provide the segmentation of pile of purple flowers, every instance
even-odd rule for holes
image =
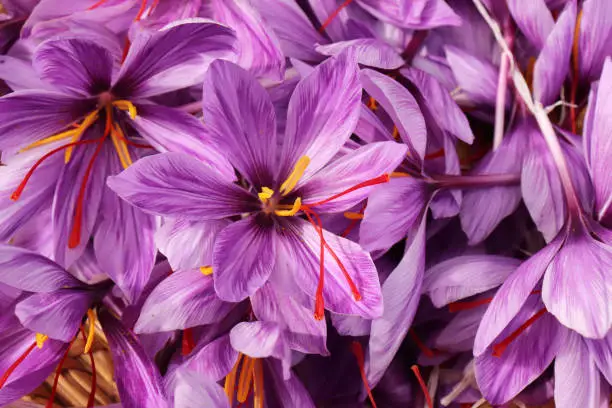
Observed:
[[[553,399],[558,408],[608,408],[612,381],[612,1],[599,0],[0,0],[0,406],[10,406],[56,375],[47,407],[59,402],[57,378],[77,337],[96,368],[91,348],[96,330],[103,330],[112,353],[117,390],[123,407],[421,407],[538,406]],[[94,371],[87,407],[99,404]]]

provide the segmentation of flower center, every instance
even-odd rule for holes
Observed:
[[[238,402],[245,403],[251,394],[253,395],[253,408],[264,408],[264,383],[263,368],[261,359],[253,358],[240,353],[236,362],[230,373],[226,376],[224,388],[226,394],[229,400],[230,406],[234,406],[234,394]],[[238,375],[238,370],[241,373]]]

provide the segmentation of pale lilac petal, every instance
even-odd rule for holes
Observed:
[[[54,262],[43,256],[27,250],[10,245],[1,244],[0,247],[0,282],[7,285],[23,290],[31,292],[52,292],[61,288],[65,288],[78,287],[82,285],[79,281]]]
[[[196,326],[215,323],[223,319],[234,305],[224,302],[218,298],[215,292],[212,277],[203,275],[199,270],[186,270],[174,272],[155,287],[144,303],[139,318],[134,327],[136,333],[151,333],[185,329]]]
[[[360,74],[361,81],[366,92],[377,101],[391,118],[398,130],[401,138],[421,160],[424,158],[427,145],[427,131],[424,118],[416,100],[404,86],[391,78],[379,72],[367,69],[363,69]]]
[[[539,50],[543,49],[547,39],[553,30],[555,24],[553,17],[544,0],[533,0],[527,8],[522,0],[508,0],[508,8],[517,25],[530,42]]]
[[[401,262],[383,284],[384,314],[379,318],[374,320],[372,324],[367,361],[367,376],[370,386],[374,387],[381,379],[394,357],[411,325],[419,303],[425,264],[425,231],[426,217],[422,214],[418,227],[414,227],[415,232],[407,247]]]
[[[295,299],[277,290],[270,284],[265,284],[251,298],[251,302],[255,316],[260,320],[279,323],[284,330],[288,345],[291,349],[310,354],[330,355],[326,347],[327,331],[325,320],[314,320],[312,310],[303,306]]]
[[[612,384],[612,332],[610,332],[605,338],[598,340],[584,339],[590,354],[594,360],[602,374],[609,383]]]
[[[280,155],[283,158],[279,166],[278,179],[284,181],[300,157],[308,156],[311,160],[300,180],[304,182],[320,169],[333,157],[349,138],[357,122],[360,110],[361,88],[358,76],[358,67],[352,54],[344,53],[336,57],[332,57],[315,68],[313,72],[300,81],[291,97],[288,109],[286,130]]]
[[[238,351],[232,347],[229,335],[223,335],[218,338],[208,343],[197,346],[181,365],[178,371],[188,370],[193,371],[208,380],[217,381],[222,380],[232,369],[238,357]]]
[[[558,99],[560,90],[569,71],[570,64],[569,63],[571,53],[576,21],[576,5],[575,1],[570,1],[557,20],[554,27],[550,33],[541,52],[536,61],[533,76],[533,89],[534,99],[541,102],[545,106],[553,103]],[[522,9],[529,8],[522,6]]]
[[[354,130],[354,132],[359,138],[368,143],[384,141],[388,141],[392,139],[392,134],[385,126],[372,110],[362,103],[361,107],[359,120]]]
[[[310,0],[309,3],[311,10],[322,27],[325,23],[325,29],[318,28],[318,33],[324,33],[334,41],[341,41],[353,38],[350,33],[349,27],[349,22],[351,19],[347,7],[339,8],[339,3],[335,0]]]
[[[608,17],[612,12],[612,3],[606,0],[585,0],[582,5],[582,14],[579,32],[579,43],[578,47],[579,53],[579,60],[580,77],[586,80],[593,81],[599,78],[605,60],[610,55],[612,51],[610,39],[612,35],[612,27],[609,23]]]
[[[451,7],[442,0],[402,0],[398,1],[390,0],[358,0],[357,3],[364,8],[374,16],[382,20],[403,28],[418,29],[428,29],[448,25],[457,26],[461,24],[461,20]]]
[[[19,147],[23,148],[38,140],[44,139],[64,131],[69,125],[82,117],[91,109],[95,107],[90,101],[77,99],[73,97],[55,92],[43,91],[21,91],[0,98],[0,150],[9,150]]]
[[[555,406],[559,408],[570,408],[579,407],[598,408],[602,407],[601,402],[601,376],[596,364],[587,347],[583,339],[577,334],[569,331],[565,341],[562,346],[555,361],[554,369],[555,385],[554,394]]]
[[[287,379],[284,368],[281,362],[267,359],[263,361],[264,367],[264,377],[268,375],[274,385],[273,392],[273,396],[268,402],[269,406],[288,407],[313,408],[316,406],[312,400],[310,394],[297,376],[292,373]],[[271,394],[267,393],[266,398]]]
[[[432,345],[437,349],[452,352],[460,352],[471,351],[473,346],[478,327],[487,305],[485,305],[471,309],[457,312],[455,317],[449,321],[437,335],[433,341]]]
[[[273,224],[266,225],[266,223],[259,225],[254,215],[245,219],[235,222],[224,229],[218,234],[214,247],[212,264],[215,289],[220,298],[226,301],[236,302],[254,294],[269,278],[275,265],[277,233]]]
[[[112,89],[120,95],[145,97],[164,93],[194,85],[200,82],[209,63],[218,58],[226,58],[232,56],[234,52],[235,35],[230,28],[211,22],[203,20],[184,20],[175,22],[168,27],[151,35],[144,33],[136,37],[132,43],[129,51]]]
[[[155,364],[146,354],[136,335],[123,326],[121,322],[108,312],[104,311],[99,313],[99,318],[107,338],[112,353],[115,379],[123,407],[128,408],[135,408],[144,406],[154,408],[168,408],[163,388],[161,376]]]
[[[390,182],[377,188],[373,191],[368,200],[368,204],[364,213],[364,218],[360,226],[360,244],[367,250],[387,249],[405,237],[411,229],[418,221],[425,210],[432,193],[425,182],[409,177],[402,177],[398,178],[392,178]]]
[[[426,271],[424,276],[423,291],[428,293],[434,305],[439,308],[458,300],[481,293],[501,285],[508,276],[517,269],[521,262],[518,259],[495,255],[466,255],[452,258],[437,264]]]
[[[350,276],[361,296],[361,300],[356,301],[352,291],[338,264],[326,248],[324,258],[325,275],[323,289],[323,297],[326,309],[336,313],[355,315],[370,319],[378,317],[382,314],[382,298],[379,280],[376,268],[369,254],[357,244],[323,229],[323,235],[326,242],[336,255]],[[319,280],[320,262],[320,238],[318,233],[312,225],[301,219],[297,219],[287,227],[288,233],[278,240],[288,258],[294,260],[293,275],[298,287],[309,297],[314,298],[316,293]]]
[[[341,336],[352,336],[356,337],[369,335],[371,330],[371,320],[365,319],[358,316],[353,316],[331,313],[331,323]]]
[[[592,238],[589,233],[580,226],[573,226],[569,230],[569,234],[562,247],[547,267],[543,282],[542,296],[548,310],[564,325],[589,338],[604,338],[612,326],[612,262],[612,248]]]
[[[189,220],[181,218],[165,218],[162,225],[157,229],[155,236],[155,242],[160,252],[166,256],[173,270],[188,269],[198,268],[204,266],[212,265],[212,257],[214,245],[217,234],[232,221],[226,220],[217,220],[203,221]]]
[[[109,90],[110,86],[113,67],[113,61],[111,53],[104,48],[92,41],[73,38],[66,39],[53,39],[45,42],[37,48],[34,54],[32,63],[34,68],[43,80],[52,84],[60,90],[85,96],[94,95]]]
[[[347,49],[352,49],[357,57],[357,61],[359,64],[376,68],[392,70],[400,68],[405,63],[404,60],[396,50],[388,44],[372,38],[365,38],[353,40],[337,42],[325,45],[320,45],[316,47],[317,52],[327,56],[332,56],[337,55]]]
[[[235,29],[237,40],[237,63],[256,77],[267,77],[278,80],[283,78],[285,66],[285,58],[281,50],[279,41],[271,28],[267,25],[258,11],[249,3],[237,0],[216,0],[209,2],[212,13],[212,19]]]
[[[348,154],[332,162],[317,173],[305,183],[295,186],[302,198],[302,204],[310,204],[319,202],[342,192],[363,182],[392,172],[404,160],[407,150],[407,146],[393,142],[380,142],[369,144],[359,148]],[[348,210],[366,198],[377,186],[371,186],[358,189],[321,206],[315,206],[314,209],[319,213],[339,212]]]
[[[545,314],[534,322],[509,344],[499,357],[493,355],[491,348],[475,359],[475,367],[476,381],[485,398],[492,404],[496,405],[506,403],[521,392],[526,387],[540,376],[553,360],[564,342],[566,330],[562,328],[551,314]],[[516,316],[500,334],[497,341],[502,341],[516,330],[544,306],[538,297],[534,297],[526,302]]]
[[[208,135],[205,127],[200,120],[189,114],[176,109],[154,104],[138,104],[137,109],[138,115],[131,123],[135,130],[150,144],[159,152],[176,152],[188,154],[199,159],[218,171],[227,180],[234,180],[235,176],[232,166],[225,157],[213,144]]]
[[[32,90],[52,90],[53,86],[42,81],[32,66],[31,61],[22,59],[7,55],[2,55],[0,58],[0,77],[13,91]]]
[[[108,186],[122,198],[131,204],[149,213],[174,217],[180,216],[186,219],[206,220],[219,219],[258,209],[258,199],[243,189],[230,183],[203,162],[181,153],[164,153],[140,159],[119,175],[108,178]]]
[[[91,305],[93,300],[93,294],[84,291],[70,290],[59,290],[51,293],[37,293],[30,296],[18,303],[15,309],[15,313],[23,325],[32,331],[44,334],[54,339],[69,342],[73,339],[82,323],[82,319]]]
[[[270,98],[266,91],[249,73],[233,63],[220,60],[212,63],[204,79],[203,94],[203,117],[207,130],[215,144],[220,148],[237,170],[256,186],[264,186],[273,187],[274,171],[277,161],[276,149],[277,145],[275,112]]]
[[[229,400],[226,395],[222,386],[213,381],[203,381],[198,373],[188,371],[180,371],[177,375],[177,385],[174,391],[174,408],[196,408],[204,406],[223,408],[230,408]]]
[[[521,309],[530,296],[536,296],[531,293],[539,282],[547,268],[563,243],[563,236],[562,234],[522,264],[507,278],[496,294],[484,315],[478,330],[474,345],[474,355],[478,356],[484,353],[488,346],[499,336]]]
[[[489,62],[467,53],[461,49],[448,45],[445,49],[448,62],[459,87],[471,103],[476,105],[495,106],[496,100],[496,93],[498,78],[498,69]]]
[[[304,12],[294,0],[252,0],[251,2],[265,19],[268,26],[272,28],[278,37],[282,51],[287,57],[294,58],[305,61],[318,61],[322,58],[315,50],[315,45],[325,43],[326,39],[315,29]]]

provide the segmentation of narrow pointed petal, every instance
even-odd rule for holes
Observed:
[[[230,372],[238,357],[238,351],[232,346],[229,335],[223,335],[218,338],[206,344],[199,344],[186,359],[181,365],[179,371],[187,370],[195,372],[207,379],[214,381],[222,380]]]
[[[428,0],[415,2],[410,0],[391,1],[387,0],[358,0],[358,4],[364,8],[374,16],[384,21],[404,28],[417,29],[425,29],[448,25],[457,26],[461,24],[461,19],[446,2],[439,0]]]
[[[320,45],[316,47],[317,52],[327,56],[337,55],[347,49],[353,49],[357,57],[357,62],[362,65],[382,69],[391,70],[400,68],[405,63],[404,60],[396,50],[388,44],[373,38],[365,38],[353,40],[336,42],[326,45]]]
[[[423,276],[425,264],[425,222],[426,218],[423,214],[400,263],[383,284],[384,313],[381,317],[373,321],[370,336],[367,372],[367,376],[370,387],[374,387],[381,379],[391,363],[410,327],[420,301]]]
[[[582,16],[579,31],[579,46],[578,44],[580,76],[583,80],[593,81],[600,77],[605,60],[611,54],[612,46],[609,39],[612,34],[612,29],[607,18],[612,12],[612,3],[605,0],[585,0],[582,5]]]
[[[215,323],[224,318],[234,305],[224,302],[216,296],[212,277],[203,275],[199,270],[185,270],[174,272],[155,287],[144,303],[139,318],[134,327],[136,333],[149,333],[164,332],[174,330],[181,330],[192,327]]]
[[[612,331],[605,338],[598,340],[584,339],[590,354],[594,360],[602,374],[609,383],[612,384]]]
[[[361,70],[360,77],[365,91],[377,101],[391,118],[396,126],[402,139],[420,159],[424,159],[427,143],[427,131],[424,118],[416,100],[406,88],[391,78],[379,72],[367,69]]]
[[[209,21],[196,19],[178,21],[152,35],[143,32],[134,39],[113,87],[114,91],[121,95],[129,95],[141,97],[147,97],[164,93],[194,85],[200,82],[207,67],[214,59],[231,57],[234,53],[235,36],[232,29]]]
[[[80,287],[81,283],[57,264],[44,256],[35,253],[28,250],[9,245],[0,245],[0,282],[7,285],[23,290],[31,292],[51,292],[61,288]]]
[[[182,371],[177,374],[177,385],[174,391],[174,408],[195,408],[205,406],[224,408],[230,408],[229,400],[222,387],[213,381],[203,381],[196,372]]]
[[[490,62],[479,58],[453,46],[445,46],[447,60],[458,86],[472,104],[476,105],[495,106],[496,102],[496,93],[498,78],[498,69]]]
[[[276,147],[277,143],[275,111],[269,96],[265,89],[246,71],[233,63],[219,60],[212,63],[204,79],[203,94],[203,118],[208,132],[216,145],[227,155],[229,160],[241,174],[245,176],[251,184],[258,186],[273,186],[275,166],[277,162]]]
[[[484,315],[476,336],[474,347],[474,355],[478,356],[484,353],[485,351],[509,324],[532,294],[531,293],[539,282],[547,268],[563,243],[563,236],[559,235],[556,239],[519,266],[505,281],[496,294]]]
[[[563,246],[547,267],[543,282],[542,296],[547,308],[561,323],[586,337],[599,339],[604,337],[612,327],[612,274],[612,248],[594,239],[581,226],[576,229],[572,228]]]
[[[508,0],[508,8],[517,25],[530,42],[539,50],[543,48],[549,35],[553,30],[555,24],[551,13],[546,4],[545,0],[534,0],[529,7],[525,7],[525,4],[519,0]]]
[[[103,311],[98,314],[113,356],[114,374],[123,408],[136,408],[144,406],[155,408],[164,408],[168,407],[163,389],[162,378],[155,364],[150,360],[137,337],[118,320],[107,311]]]
[[[574,35],[576,20],[576,5],[575,1],[569,1],[564,10],[559,17],[545,43],[544,47],[541,52],[536,61],[533,76],[533,89],[534,99],[540,101],[545,106],[553,103],[558,99],[560,90],[569,72],[569,63]]]
[[[95,95],[100,92],[107,91],[110,87],[113,65],[113,61],[111,53],[99,45],[91,41],[72,38],[66,39],[53,39],[45,42],[37,48],[33,57],[33,66],[43,80],[52,84],[62,91],[84,96]]]
[[[210,167],[194,158],[180,153],[164,153],[140,159],[119,175],[108,178],[108,186],[122,198],[131,204],[149,213],[168,216],[179,216],[189,219],[206,220],[223,218],[255,210],[257,199],[238,186],[229,183]]]
[[[302,197],[303,204],[309,204],[318,202],[342,192],[360,183],[392,172],[404,160],[407,150],[407,146],[393,142],[377,142],[363,146],[327,165],[309,180],[302,184],[298,183],[297,189]],[[315,207],[316,211],[321,213],[346,211],[365,199],[377,186],[372,186],[358,189],[326,204]]]
[[[17,304],[15,312],[23,325],[32,331],[44,334],[54,339],[69,342],[73,339],[77,332],[88,309],[91,305],[93,300],[92,294],[83,291],[73,290],[60,290],[50,293],[39,293],[31,295]]]
[[[360,110],[361,88],[355,56],[346,52],[336,57],[332,57],[316,67],[314,71],[300,81],[290,99],[288,109],[286,130],[280,154],[281,160],[277,180],[285,180],[301,156],[308,156],[311,160],[300,180],[304,182],[319,170],[333,157],[349,138],[356,125]]]
[[[2,55],[0,58],[0,77],[13,91],[34,90],[53,90],[53,86],[42,81],[32,66],[31,61],[27,61],[19,58],[6,55]]]
[[[501,285],[508,276],[517,269],[521,262],[518,259],[494,255],[467,255],[452,258],[437,264],[426,271],[424,276],[423,291],[428,293],[434,305],[439,308],[458,300],[481,293]]]

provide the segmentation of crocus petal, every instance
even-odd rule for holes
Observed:
[[[286,381],[290,376],[291,352],[284,338],[280,327],[277,323],[271,322],[256,321],[254,322],[242,322],[237,324],[230,332],[230,339],[232,346],[238,351],[252,358],[262,358],[273,357],[281,361],[283,368],[283,377]]]
[[[251,298],[253,311],[259,320],[279,323],[286,333],[287,343],[290,348],[305,353],[314,354],[329,355],[326,345],[327,331],[325,321],[313,319],[312,310],[305,307],[293,298],[277,290],[270,284],[265,284]]]
[[[595,100],[590,101],[588,127],[585,128],[585,149],[595,190],[597,217],[602,220],[611,210],[612,202],[612,177],[607,165],[612,154],[612,142],[609,136],[612,131],[612,120],[609,113],[612,108],[612,60],[608,58],[604,65]]]
[[[489,235],[502,220],[515,211],[521,201],[520,187],[516,185],[501,185],[490,188],[471,188],[464,192],[460,217],[462,227],[469,239],[470,245],[475,245],[486,239]],[[506,135],[498,149],[488,154],[476,167],[473,171],[473,175],[484,174],[519,174],[521,170],[524,143],[530,135],[535,130],[530,123],[521,123],[511,132]]]
[[[489,62],[467,53],[461,49],[451,46],[445,47],[447,60],[453,73],[458,85],[461,90],[473,104],[477,105],[494,106],[496,102],[496,93],[498,78],[498,69]]]
[[[247,72],[233,63],[219,60],[212,63],[204,79],[203,96],[203,119],[213,140],[228,157],[231,163],[255,186],[275,187],[272,184],[274,176],[273,171],[277,162],[276,147],[276,121],[274,107],[265,89]]]
[[[148,282],[153,268],[156,254],[156,249],[154,241],[155,223],[154,217],[120,199],[109,187],[105,186],[94,237],[94,248],[97,260],[100,266],[124,293],[130,302],[135,302]],[[122,170],[117,154],[107,154],[109,174],[117,174]]]
[[[173,270],[188,269],[198,268],[202,266],[212,265],[212,257],[215,239],[218,233],[224,228],[230,224],[230,220],[218,220],[202,221],[188,220],[181,218],[165,218],[162,225],[157,230],[155,236],[155,242],[160,252],[166,256]]]
[[[57,264],[46,257],[30,251],[10,245],[0,245],[0,282],[19,289],[31,292],[51,292],[61,288],[79,287],[82,284]]]
[[[272,28],[278,37],[281,49],[287,57],[295,58],[305,61],[317,61],[322,58],[315,50],[316,44],[322,44],[327,41],[320,33],[316,31],[306,15],[299,5],[292,0],[252,0],[251,2],[265,19],[268,26]]]
[[[186,219],[208,220],[228,217],[257,209],[257,199],[238,186],[229,183],[208,166],[194,158],[180,153],[164,153],[140,159],[119,175],[108,178],[108,186],[122,198],[131,204],[149,213],[168,216],[180,216]]]
[[[285,66],[285,58],[281,50],[279,41],[274,33],[265,23],[258,11],[249,3],[236,0],[213,0],[210,5],[212,12],[212,19],[233,28],[236,32],[237,42],[237,64],[246,69],[256,77],[267,77],[278,80],[283,78]]]
[[[274,267],[276,254],[276,231],[272,225],[259,225],[255,217],[249,217],[228,226],[218,234],[214,247],[212,264],[215,290],[221,299],[232,302],[236,302],[254,294],[268,279]]]
[[[534,99],[539,101],[545,106],[551,104],[558,98],[561,87],[569,71],[569,62],[574,34],[576,19],[576,5],[575,1],[570,1],[559,17],[546,41],[545,45],[536,61],[533,74],[533,87]],[[521,9],[529,8],[521,5]]]
[[[393,270],[383,285],[384,312],[381,318],[373,320],[370,336],[367,370],[368,384],[373,387],[380,381],[394,357],[411,325],[419,303],[425,264],[425,231],[426,217],[422,214],[418,226],[414,228],[414,233],[401,261],[395,270]]]
[[[272,393],[266,393],[266,398],[271,397],[268,401],[269,406],[288,407],[313,408],[316,407],[308,391],[304,386],[297,376],[292,374],[287,379],[284,368],[281,362],[269,359],[263,361],[264,367],[264,377],[269,376],[273,385]]]
[[[368,143],[391,140],[392,136],[391,132],[387,130],[385,126],[372,110],[362,103],[361,107],[359,120],[354,130],[354,132],[359,138]]]
[[[501,285],[504,281],[521,263],[518,259],[494,255],[467,255],[452,258],[437,264],[426,271],[422,291],[427,292],[436,307],[442,307],[452,302],[481,293]]]
[[[313,72],[300,81],[289,101],[286,130],[280,155],[281,161],[278,180],[285,180],[301,156],[310,157],[310,162],[300,180],[304,182],[320,169],[333,157],[349,138],[358,120],[360,109],[361,87],[358,76],[358,67],[353,54],[344,53],[336,57],[332,57],[315,68]]]
[[[203,381],[198,373],[187,371],[180,371],[177,375],[177,384],[174,393],[174,407],[179,408],[196,408],[204,406],[223,408],[230,408],[229,400],[222,387],[213,381]]]
[[[424,211],[431,195],[427,185],[423,182],[417,179],[409,177],[392,178],[390,182],[377,188],[369,197],[363,220],[360,226],[360,244],[367,250],[387,249],[397,242],[406,237],[411,228],[417,223],[419,218]]]
[[[475,336],[483,314],[486,308],[486,305],[458,312],[444,327],[436,336],[432,344],[437,349],[452,352],[458,352],[471,351],[473,346]]]
[[[420,1],[402,0],[398,1],[390,0],[359,0],[356,2],[374,16],[384,21],[404,28],[419,29],[425,29],[448,25],[457,26],[461,24],[461,20],[449,5],[441,0],[424,0]]]
[[[334,41],[340,41],[353,38],[349,33],[348,23],[350,19],[347,7],[338,8],[339,4],[336,0],[311,0],[309,3],[310,8],[318,21],[325,28],[319,28],[317,31],[322,34],[324,33]]]
[[[533,290],[541,279],[543,274],[563,243],[563,237],[561,233],[558,237],[522,264],[507,278],[496,294],[484,315],[478,330],[474,345],[474,355],[478,356],[484,353],[487,348],[509,324],[519,311],[532,294]]]
[[[505,403],[517,395],[528,385],[540,376],[553,360],[564,342],[566,331],[551,314],[545,314],[534,322],[509,344],[500,356],[493,356],[491,349],[475,358],[475,370],[477,383],[485,398],[492,404],[496,405]],[[528,300],[513,320],[499,336],[499,340],[502,341],[516,330],[543,307],[541,300],[535,296]]]
[[[324,55],[329,56],[337,55],[347,49],[353,49],[357,57],[357,63],[376,68],[392,70],[400,68],[404,64],[404,60],[396,50],[388,44],[372,38],[365,38],[353,40],[336,42],[328,45],[320,45],[316,47],[316,51]]]
[[[0,77],[12,90],[17,91],[32,89],[33,90],[52,90],[53,86],[42,81],[32,66],[31,61],[28,61],[7,55],[2,55],[0,58]]]
[[[400,164],[405,157],[407,150],[407,146],[393,142],[379,142],[366,145],[334,161],[326,166],[305,183],[296,187],[302,197],[302,202],[307,205],[324,200],[363,182],[391,172]],[[346,211],[365,199],[376,186],[361,188],[329,202],[315,207],[316,211],[324,213]]]
[[[84,96],[95,95],[110,88],[113,65],[113,60],[109,51],[92,41],[73,38],[68,39],[55,39],[44,42],[41,46],[36,49],[32,62],[34,67],[42,79],[52,84],[62,91]]]
[[[9,150],[19,147],[25,147],[34,142],[61,132],[66,129],[69,125],[85,115],[94,106],[88,102],[55,92],[43,91],[20,91],[0,98],[0,150]]]
[[[580,77],[590,81],[596,80],[600,75],[605,60],[611,53],[611,44],[609,40],[612,35],[612,28],[608,22],[607,16],[612,12],[612,3],[605,0],[585,0],[582,5],[582,15],[579,30],[579,43],[578,47],[579,53],[579,60]]]
[[[584,339],[591,355],[601,372],[608,382],[612,384],[612,331],[604,339],[598,340]]]
[[[517,25],[523,33],[539,51],[543,48],[549,35],[553,31],[554,23],[553,17],[544,0],[535,0],[531,2],[529,7],[525,7],[525,4],[518,0],[508,0],[508,8]]]
[[[113,358],[114,376],[121,400],[122,406],[126,408],[135,408],[145,406],[153,408],[168,408],[164,393],[161,376],[154,362],[150,360],[136,336],[122,325],[120,321],[106,311],[99,312],[99,318],[109,343]]]
[[[108,173],[106,155],[115,154],[111,147],[104,149],[97,154],[97,147],[84,145],[76,147],[69,162],[63,168],[56,185],[52,209],[53,239],[55,249],[54,260],[67,269],[82,254],[85,249],[98,217],[101,200],[105,187],[106,177]],[[80,223],[78,244],[74,246],[70,243],[72,231],[76,222]],[[76,207],[81,201],[82,209],[81,219],[77,220]],[[82,200],[80,200],[82,184],[86,182]],[[88,177],[85,176],[90,169]]]
[[[134,327],[136,333],[152,333],[183,329],[217,322],[224,318],[233,305],[225,302],[218,298],[215,292],[212,277],[203,275],[199,270],[186,270],[174,272],[155,287],[144,303],[140,316]]]
[[[129,95],[141,97],[145,97],[164,93],[194,85],[200,82],[208,64],[217,58],[225,58],[233,55],[235,38],[233,31],[229,28],[215,23],[202,20],[184,20],[175,22],[166,28],[151,35],[144,33],[134,39],[113,87],[114,91],[121,95]]]
[[[601,383],[599,371],[595,362],[583,340],[578,334],[569,331],[567,337],[559,352],[555,361],[554,369],[555,387],[554,392],[555,406],[561,408],[584,407],[600,408],[602,406],[600,402],[601,397],[600,390]]]
[[[612,327],[612,305],[610,301],[612,297],[612,248],[594,239],[582,227],[570,228],[569,235],[561,249],[547,267],[543,282],[542,296],[547,308],[561,323],[588,338],[603,338]],[[580,275],[575,275],[578,270]]]
[[[201,121],[188,113],[176,109],[154,104],[138,104],[137,109],[138,115],[131,123],[135,130],[159,152],[176,152],[188,154],[199,159],[218,171],[218,173],[228,180],[234,180],[235,174],[233,169],[225,157],[212,143]]]
[[[376,268],[369,254],[357,244],[323,229],[323,235],[326,242],[336,255],[351,278],[362,299],[356,302],[352,290],[339,265],[326,249],[324,257],[325,275],[323,289],[323,296],[325,308],[336,313],[355,315],[370,319],[378,317],[382,314],[382,298],[379,280]],[[303,220],[297,219],[286,227],[289,232],[278,241],[282,246],[282,250],[292,262],[294,279],[300,289],[310,297],[314,297],[318,288],[320,264],[320,237],[315,227]],[[276,251],[281,251],[280,246]]]
[[[54,339],[69,342],[73,339],[81,324],[83,318],[93,301],[92,294],[83,291],[67,290],[60,290],[50,293],[37,293],[30,296],[18,303],[15,310],[16,315],[24,326],[33,331],[44,334]]]
[[[424,158],[427,144],[427,132],[423,116],[416,100],[406,88],[391,78],[379,72],[367,69],[361,71],[360,76],[363,86],[367,93],[377,101],[391,118],[398,129],[401,139],[422,159]]]

